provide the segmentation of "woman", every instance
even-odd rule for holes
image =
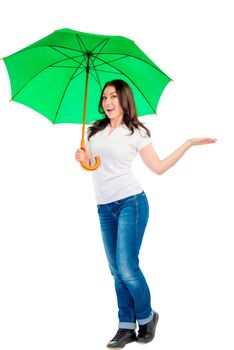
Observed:
[[[93,163],[93,155],[99,155],[101,159],[101,166],[92,173],[93,177],[101,230],[105,250],[111,272],[114,278],[118,307],[119,326],[116,334],[106,346],[110,348],[121,348],[130,342],[137,341],[141,343],[147,343],[153,340],[159,316],[151,307],[150,292],[148,285],[140,268],[138,256],[149,215],[149,208],[146,195],[141,186],[134,177],[131,170],[131,165],[138,152],[148,168],[156,174],[161,175],[175,164],[191,146],[214,143],[217,139],[205,138],[191,138],[165,159],[160,160],[151,143],[150,132],[138,119],[133,95],[131,89],[127,83],[121,80],[114,80],[106,83],[102,91],[98,110],[106,117],[93,123],[88,129],[88,138],[87,147],[76,150],[76,161],[82,161],[89,165]],[[137,323],[139,327],[138,335],[135,331]]]

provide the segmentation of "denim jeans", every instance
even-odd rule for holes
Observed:
[[[118,306],[119,328],[135,329],[136,325],[136,320],[140,326],[147,323],[152,319],[153,311],[151,307],[150,295],[150,291],[144,276],[139,266],[139,253],[143,237],[148,220],[149,214],[149,207],[147,197],[143,190],[141,193],[124,198],[117,201],[106,204],[101,204],[97,205],[100,224],[104,246],[111,273],[114,278]]]

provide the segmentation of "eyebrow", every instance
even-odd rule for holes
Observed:
[[[109,94],[111,95],[113,94],[118,92],[115,91],[114,91]],[[104,92],[102,96],[106,96]]]

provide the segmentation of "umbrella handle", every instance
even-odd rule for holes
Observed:
[[[81,166],[85,169],[91,171],[95,170],[99,167],[100,163],[100,157],[96,156],[95,159],[95,164],[93,166],[89,166],[84,163],[85,162],[80,162]]]
[[[95,170],[99,167],[100,163],[100,157],[96,156],[95,159],[95,164],[92,166],[90,166],[84,163],[85,162],[80,162],[81,166],[85,169],[91,171]],[[81,145],[81,149],[85,144],[83,137],[82,136]]]

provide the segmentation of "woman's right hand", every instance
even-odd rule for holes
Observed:
[[[89,165],[90,157],[88,149],[86,145],[85,145],[81,148],[77,149],[75,155],[75,159],[80,162],[84,162],[88,165]]]

